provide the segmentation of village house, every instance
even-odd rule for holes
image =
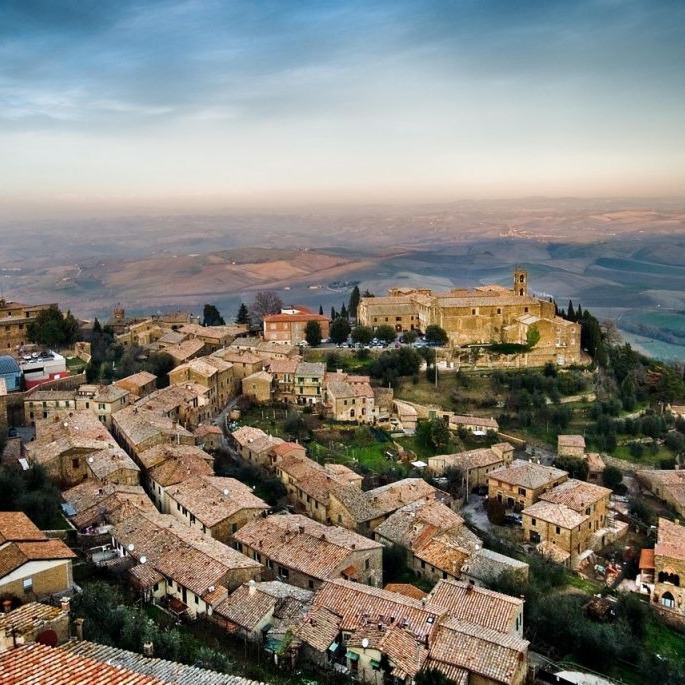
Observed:
[[[390,289],[388,297],[362,297],[357,314],[359,324],[374,327],[383,324],[393,325],[397,332],[412,330],[425,331],[428,325],[437,325],[445,330],[451,346],[463,346],[476,344],[509,343],[526,346],[530,331],[536,331],[539,336],[538,342],[527,354],[531,365],[542,365],[548,361],[563,367],[580,361],[580,326],[556,316],[554,301],[529,296],[526,270],[518,269],[513,274],[513,290],[496,285],[481,286],[471,289],[454,289],[445,293],[435,293],[429,289]]]
[[[297,366],[294,379],[295,384],[294,388],[295,402],[299,405],[310,405],[323,403],[323,382],[325,374],[325,364],[317,362],[300,362]]]
[[[234,545],[245,554],[265,564],[264,578],[269,579],[278,579],[306,589],[317,589],[324,580],[341,577],[376,586],[382,586],[382,545],[346,529],[335,526],[325,526],[302,515],[274,515],[253,520],[234,534]]]
[[[168,499],[169,512],[187,525],[225,544],[230,544],[232,535],[248,522],[265,513],[270,508],[265,502],[253,494],[252,488],[232,478],[209,475],[202,475],[184,479],[177,484],[166,488]]]
[[[69,640],[69,599],[65,597],[59,607],[32,601],[0,614],[0,654],[25,644],[39,642],[45,645],[49,644],[54,645],[63,644]],[[5,673],[0,664],[0,675]]]
[[[25,452],[28,463],[41,465],[50,478],[64,488],[73,486],[88,478],[94,479],[100,483],[115,483],[125,485],[135,485],[139,483],[139,468],[118,444],[106,428],[90,410],[61,412],[47,419],[37,419],[35,440],[25,445]]]
[[[220,358],[226,362],[232,364],[234,376],[236,379],[240,380],[257,372],[263,370],[267,363],[265,359],[249,350],[236,349],[230,347],[215,351],[212,355]]]
[[[374,530],[374,538],[386,546],[398,545],[406,549],[408,565],[417,576],[432,582],[448,578],[459,579],[462,567],[474,551],[483,545],[481,540],[466,527],[462,518],[443,503],[433,500],[420,500],[400,508]]]
[[[130,393],[123,388],[115,385],[81,385],[76,394],[76,406],[77,410],[89,409],[94,412],[102,423],[110,430],[112,423],[111,418],[113,414],[119,411],[129,404]]]
[[[113,416],[112,431],[127,452],[136,459],[140,453],[159,444],[174,444],[195,445],[195,439],[192,433],[187,430],[175,420],[139,406],[129,406],[118,412]]]
[[[274,387],[274,398],[286,402],[293,403],[296,401],[295,390],[295,379],[298,366],[300,362],[300,357],[293,357],[282,359],[272,359],[268,364],[269,373],[272,375]]]
[[[146,318],[146,319],[132,323],[126,326],[124,332],[117,334],[116,337],[117,343],[126,347],[145,347],[157,341],[164,335],[165,331],[156,319],[152,318]]]
[[[262,582],[251,581],[240,586],[215,608],[212,615],[212,622],[216,623],[231,633],[242,637],[250,641],[263,644],[266,649],[277,651],[283,643],[292,623],[310,608],[313,597],[313,592],[277,580]]]
[[[411,404],[394,398],[393,403],[393,413],[394,417],[398,423],[398,428],[406,435],[414,435],[415,433],[418,420],[418,410]]]
[[[197,447],[186,445],[174,445],[162,444],[140,453],[139,460],[145,471],[144,482],[157,508],[164,514],[172,513],[174,506],[169,497],[169,489],[191,478],[202,476],[213,476],[213,459]]]
[[[66,411],[73,411],[76,407],[76,396],[77,394],[75,390],[42,390],[37,386],[26,393],[24,401],[24,421],[26,425],[35,426],[36,419],[46,419],[55,415],[55,413]]]
[[[183,334],[203,342],[205,346],[205,353],[210,354],[231,344],[235,339],[248,333],[249,329],[248,325],[238,324],[234,324],[219,326],[203,326],[199,324],[191,323],[182,325],[178,330]]]
[[[211,612],[214,606],[227,596],[225,592],[253,579],[258,580],[262,569],[261,564],[241,554],[235,550],[183,524],[172,516],[156,513],[141,512],[137,515],[121,522],[112,528],[112,545],[118,556],[132,560],[134,564],[129,572],[131,582],[147,601],[161,602],[162,598],[173,612],[193,617]]]
[[[263,321],[263,336],[265,341],[284,343],[291,345],[297,345],[306,341],[305,328],[309,322],[315,322],[319,324],[322,340],[328,339],[330,322],[328,318],[322,315],[316,314],[306,307],[298,306],[297,308],[293,307],[283,308],[280,313],[264,316]]]
[[[325,400],[329,418],[339,422],[376,423],[379,417],[378,411],[375,405],[375,395],[368,376],[355,376],[340,373],[334,374],[327,374],[325,384]]]
[[[599,453],[588,452],[584,455],[583,459],[588,463],[588,475],[587,479],[589,482],[598,483],[602,482],[603,478],[603,474],[606,467],[604,461]]]
[[[428,469],[431,473],[439,476],[444,474],[447,469],[457,469],[462,473],[463,481],[467,491],[475,487],[486,485],[491,472],[511,464],[514,450],[511,444],[503,442],[494,444],[486,448],[480,448],[452,454],[440,455],[428,458]]]
[[[87,480],[82,483],[62,492],[62,497],[65,502],[63,509],[74,527],[79,531],[83,531],[117,523],[141,511],[155,512],[156,508],[141,485],[132,486],[113,484],[101,484],[91,480]]]
[[[685,582],[680,581],[685,578],[685,528],[676,521],[675,523],[663,518],[659,518],[657,536],[657,542],[654,549],[654,580],[653,601],[669,609],[685,614]]]
[[[156,388],[157,377],[152,373],[145,371],[141,371],[114,382],[117,387],[120,387],[129,392],[133,401],[152,393]]]
[[[522,582],[527,581],[529,574],[529,565],[517,559],[503,555],[482,547],[475,551],[463,565],[461,579],[479,585],[491,586],[505,572],[512,575]]]
[[[4,297],[0,299],[0,350],[12,350],[20,348],[28,343],[28,326],[34,322],[40,313],[53,307],[57,308],[57,303],[29,305],[13,301],[7,301]]]
[[[677,469],[679,470],[641,470],[636,473],[638,481],[657,497],[665,502],[675,510],[679,516],[685,516],[685,470]]]
[[[0,596],[8,596],[17,598],[24,602],[62,593],[71,593],[73,587],[72,560],[76,556],[60,539],[50,539],[34,525],[30,519],[22,512],[0,512]]]
[[[159,341],[161,351],[171,356],[174,362],[174,368],[184,364],[207,353],[206,346],[202,340],[194,339],[185,339],[172,343],[165,344],[163,340],[173,334],[168,334]],[[180,335],[184,338],[181,334],[174,333],[173,335]]]
[[[340,580],[325,582],[315,595],[313,606],[293,627],[293,635],[302,642],[301,656],[320,664],[332,661],[341,664],[352,677],[363,682],[376,682],[387,677],[408,685],[422,669],[436,668],[456,683],[495,683],[505,685],[522,685],[526,677],[528,642],[521,639],[515,631],[508,632],[480,625],[484,620],[503,629],[516,625],[516,616],[521,614],[522,602],[496,593],[465,588],[456,590],[449,588],[444,593],[447,602],[453,602],[456,614],[467,617],[462,619],[452,616],[449,608],[430,598],[420,600],[398,593]]]
[[[585,438],[581,435],[559,435],[558,437],[557,452],[560,457],[570,457],[582,459],[585,454]]]
[[[265,371],[258,371],[243,378],[241,382],[243,396],[249,397],[258,404],[268,404],[272,398],[273,376],[269,373]]]
[[[196,383],[208,389],[207,398],[209,402],[210,411],[215,414],[223,408],[230,399],[236,396],[238,386],[232,370],[232,365],[218,357],[210,356],[193,359],[169,372],[170,385],[183,385],[187,383]]]
[[[260,429],[248,426],[244,426],[237,429],[230,434],[229,440],[236,451],[241,458],[248,462],[264,469],[269,469],[271,451],[277,445],[283,442],[282,439],[273,437],[265,433]]]
[[[497,469],[488,473],[488,497],[504,504],[506,508],[520,510],[532,505],[539,500],[542,494],[550,490],[568,479],[568,473],[557,468],[523,460],[514,460],[509,467]]]
[[[266,361],[271,361],[277,359],[284,359],[298,357],[300,356],[300,348],[296,346],[285,343],[280,343],[269,341],[265,341],[258,337],[241,337],[233,341],[230,345],[230,349],[241,351],[249,351],[259,356]]]
[[[209,391],[205,386],[192,382],[188,382],[181,385],[172,385],[155,391],[136,402],[136,406],[173,420],[179,423],[189,430],[193,430],[202,423],[210,422],[213,415],[208,396]]]
[[[301,446],[291,443],[283,443],[274,448],[271,460],[272,468],[285,487],[289,500],[296,510],[321,523],[326,524],[332,523],[331,514],[331,494],[343,488],[354,487],[361,491],[363,477],[345,466],[337,464],[329,464],[321,465],[307,457]]]
[[[223,441],[223,432],[219,426],[212,424],[201,424],[194,430],[193,434],[196,440],[198,447],[206,451],[215,451],[222,447]]]
[[[494,418],[480,417],[465,415],[448,414],[447,422],[448,428],[454,431],[465,430],[477,436],[482,436],[486,435],[490,432],[495,433],[499,432],[499,424]]]

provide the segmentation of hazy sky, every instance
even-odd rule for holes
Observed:
[[[280,201],[429,200],[530,195],[685,195],[685,3],[681,0],[446,1],[416,0],[307,1],[303,0],[0,0],[0,201],[5,205],[156,202],[174,204],[214,202],[255,204]]]

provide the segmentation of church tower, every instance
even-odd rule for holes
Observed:
[[[515,295],[522,297],[526,297],[528,295],[527,286],[527,270],[517,267],[514,273],[514,291]]]

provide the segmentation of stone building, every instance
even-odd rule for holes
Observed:
[[[57,303],[49,304],[28,305],[0,298],[0,350],[7,351],[20,347],[28,343],[28,326],[35,321],[39,313],[47,310],[51,307],[57,307]]]
[[[685,527],[676,522],[672,522],[661,517],[658,522],[658,532],[657,543],[654,550],[654,583],[653,600],[670,609],[685,614]]]
[[[471,289],[454,289],[445,293],[435,293],[429,289],[391,289],[387,297],[362,297],[358,310],[358,321],[366,326],[392,325],[398,332],[412,330],[425,331],[428,325],[437,325],[447,331],[450,346],[464,346],[476,344],[506,343],[527,345],[535,330],[539,338],[537,344],[529,351],[531,364],[541,365],[548,362],[563,366],[580,362],[580,326],[555,316],[555,302],[530,295],[528,291],[527,272],[518,268],[514,273],[512,290],[496,285],[482,286]]]
[[[508,467],[495,470],[488,475],[488,496],[492,499],[496,499],[508,508],[520,510],[537,502],[543,493],[568,480],[568,473],[560,469],[531,462],[516,460]]]

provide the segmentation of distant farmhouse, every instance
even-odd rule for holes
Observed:
[[[468,289],[456,289],[439,294],[425,288],[392,288],[386,297],[365,297],[361,299],[358,310],[358,322],[366,326],[392,325],[397,332],[416,330],[424,332],[429,325],[437,325],[445,330],[453,347],[481,344],[511,344],[525,346],[540,334],[538,339],[528,352],[530,365],[542,365],[549,361],[563,367],[580,362],[580,325],[555,316],[555,302],[530,295],[528,291],[528,276],[525,270],[517,269],[514,273],[512,290],[496,285],[489,285]]]

